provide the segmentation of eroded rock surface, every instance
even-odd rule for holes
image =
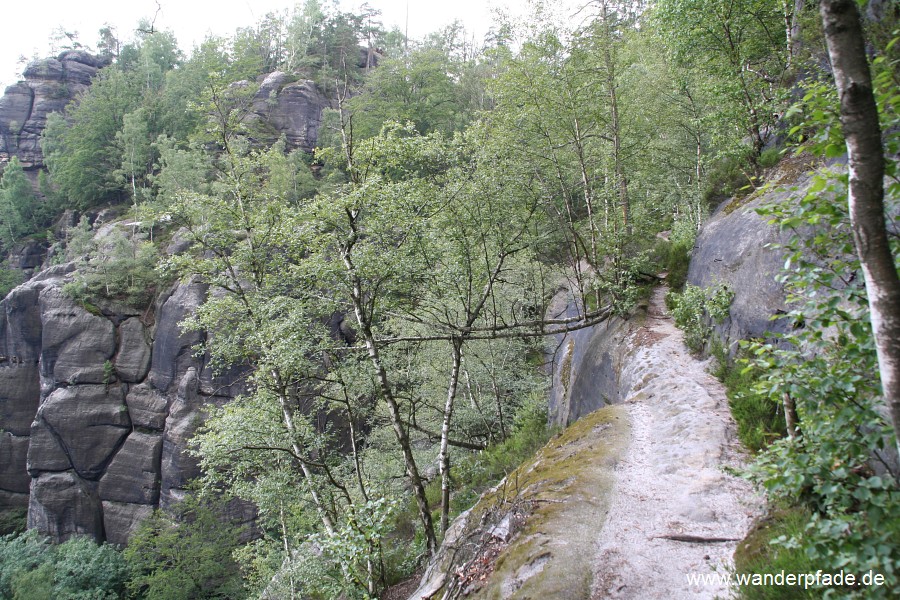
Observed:
[[[205,395],[197,373],[210,373],[205,358],[195,356],[192,346],[200,340],[199,334],[183,333],[177,324],[205,301],[206,287],[193,284],[177,284],[150,313],[110,303],[89,311],[69,298],[61,288],[73,276],[69,266],[51,268],[15,289],[0,304],[0,499],[0,509],[29,506],[28,525],[60,542],[77,533],[123,545],[145,517],[162,503],[179,499],[188,480],[199,473],[194,459],[185,453],[187,442],[204,416],[203,407],[208,402],[223,404],[241,390],[240,372],[208,378],[208,388],[215,382],[217,396]],[[239,514],[253,512],[243,505],[234,507]]]
[[[55,57],[34,61],[27,66],[23,74],[25,80],[8,87],[0,100],[0,162],[8,161],[12,156],[17,156],[25,169],[31,171],[44,167],[44,160],[40,144],[40,137],[46,125],[47,116],[54,112],[63,112],[68,104],[90,85],[91,80],[98,70],[109,63],[108,59],[77,50],[69,50]]]

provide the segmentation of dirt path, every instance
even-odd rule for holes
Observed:
[[[607,519],[597,538],[592,597],[657,599],[729,597],[730,591],[725,582],[690,583],[688,575],[723,574],[729,569],[737,542],[697,543],[667,539],[660,536],[694,536],[700,538],[743,538],[762,504],[748,483],[725,472],[726,467],[740,466],[745,459],[735,435],[735,427],[721,383],[706,372],[706,363],[694,359],[684,346],[682,333],[665,313],[664,301],[665,287],[653,291],[647,322],[628,340],[626,367],[620,378],[632,432],[630,445],[615,468],[615,487]]]

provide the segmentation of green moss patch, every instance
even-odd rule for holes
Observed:
[[[467,517],[468,529],[484,532],[473,556],[463,564],[456,564],[457,586],[471,598],[580,598],[589,597],[595,540],[606,519],[614,482],[613,470],[628,442],[630,429],[627,412],[620,406],[607,406],[585,417],[555,437],[528,462],[513,472],[499,485],[486,494]]]

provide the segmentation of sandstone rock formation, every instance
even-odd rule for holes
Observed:
[[[0,436],[0,508],[28,506],[28,525],[60,541],[77,533],[124,545],[132,531],[154,508],[182,498],[187,481],[198,474],[196,460],[186,453],[187,442],[200,421],[205,403],[226,403],[241,387],[240,372],[212,378],[205,359],[196,357],[193,347],[203,336],[182,332],[177,323],[204,301],[207,287],[192,283],[177,284],[148,311],[87,310],[60,291],[73,269],[69,265],[50,269],[15,289],[0,305],[0,416],[3,430]],[[207,390],[206,394],[198,373],[207,373]]]
[[[322,111],[330,104],[311,80],[295,80],[286,73],[277,71],[268,75],[262,82],[253,100],[253,111],[256,118],[262,121],[271,132],[271,138],[267,142],[273,142],[284,135],[288,149],[300,149],[305,152],[312,152],[315,147],[322,120]]]
[[[194,282],[175,285],[160,295],[153,306],[138,309],[107,301],[89,309],[76,303],[61,291],[75,269],[74,264],[46,266],[46,245],[33,240],[9,250],[10,265],[19,268],[28,280],[0,301],[0,509],[28,507],[28,525],[60,542],[77,533],[124,545],[131,533],[157,506],[165,508],[183,498],[188,481],[200,473],[196,459],[186,452],[188,441],[203,418],[206,404],[222,405],[243,390],[243,370],[214,373],[205,358],[197,358],[195,346],[206,338],[202,333],[181,331],[179,323],[205,301],[209,288]],[[30,63],[24,73],[24,80],[8,88],[0,100],[0,165],[16,155],[34,181],[45,164],[39,142],[49,113],[60,112],[89,86],[97,71],[109,62],[81,51],[67,51],[58,56]],[[265,78],[253,101],[253,117],[268,144],[284,136],[288,149],[314,150],[327,100],[310,81],[297,81],[278,71]],[[246,522],[253,518],[252,507],[234,501],[227,507],[230,515]],[[75,226],[78,216],[70,210],[59,222],[62,228]],[[176,235],[168,252],[182,252],[188,247]],[[95,217],[109,231],[114,211]]]
[[[719,338],[733,350],[736,343],[742,339],[767,337],[768,333],[784,333],[789,325],[788,320],[772,319],[787,312],[784,286],[776,279],[782,270],[785,260],[784,252],[773,246],[786,243],[791,235],[780,231],[777,226],[768,224],[768,218],[757,214],[756,209],[764,205],[780,202],[803,191],[810,184],[815,166],[808,158],[794,157],[783,160],[778,169],[769,175],[769,187],[746,198],[732,200],[723,204],[704,226],[695,244],[688,273],[687,283],[706,288],[726,285],[735,295],[728,318],[715,328]]]
[[[25,80],[8,87],[0,100],[0,163],[6,162],[13,156],[17,156],[27,171],[34,171],[44,166],[43,156],[40,145],[40,138],[46,124],[47,117],[50,113],[63,111],[68,103],[89,86],[92,78],[98,70],[109,63],[108,59],[92,55],[80,50],[69,50],[54,58],[42,59],[29,64],[23,74]]]

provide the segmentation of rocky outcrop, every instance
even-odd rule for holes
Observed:
[[[815,164],[807,157],[793,157],[785,159],[768,177],[769,186],[745,198],[737,198],[723,204],[705,225],[698,237],[692,254],[687,280],[689,284],[705,288],[727,286],[734,294],[734,300],[730,308],[729,317],[715,329],[719,337],[732,351],[739,340],[753,338],[766,338],[775,333],[784,333],[790,325],[788,320],[776,318],[788,311],[784,287],[778,279],[785,262],[784,252],[773,246],[786,243],[791,235],[768,223],[768,218],[758,214],[755,210],[765,205],[781,202],[804,191],[811,183]]]
[[[188,481],[200,473],[195,457],[186,452],[188,441],[204,417],[206,404],[223,405],[243,390],[245,371],[239,366],[223,373],[213,371],[205,358],[195,356],[195,346],[205,340],[205,333],[181,331],[180,323],[205,301],[209,288],[193,281],[171,287],[146,311],[107,300],[88,310],[62,293],[62,286],[71,279],[74,265],[46,266],[46,244],[29,240],[7,250],[9,263],[29,279],[0,302],[0,509],[29,506],[28,524],[59,541],[78,532],[123,545],[134,528],[156,507],[166,507],[182,498]],[[61,112],[86,89],[107,60],[81,51],[69,51],[27,65],[23,81],[8,87],[0,100],[0,166],[16,155],[36,186],[38,172],[45,166],[39,142],[50,113]],[[287,150],[314,151],[324,109],[330,104],[313,83],[278,72],[265,77],[253,100],[252,113],[263,145],[284,137]],[[227,509],[245,523],[253,519],[253,507],[233,501]],[[104,224],[98,231],[98,238],[115,226],[112,208],[91,219]],[[59,228],[74,227],[78,216],[70,210],[59,221]],[[360,68],[375,66],[378,55],[363,52]],[[187,244],[175,234],[169,253],[185,251]]]
[[[549,423],[563,428],[604,406],[621,402],[620,376],[623,354],[618,350],[626,336],[640,324],[643,316],[642,306],[630,320],[617,317],[612,317],[600,324],[559,336],[555,342],[551,360],[552,370],[552,383],[549,402]]]
[[[281,136],[285,137],[287,149],[300,149],[305,152],[312,152],[315,148],[322,119],[323,109],[329,107],[329,103],[311,80],[296,80],[285,73],[276,71],[270,74],[262,81],[253,101],[253,110],[256,118],[262,121],[265,129],[270,130],[271,136],[266,142],[274,142]]]
[[[40,144],[40,137],[46,125],[47,116],[54,112],[62,112],[68,104],[90,85],[91,80],[98,70],[109,63],[108,59],[92,55],[80,50],[69,50],[54,58],[47,58],[29,63],[23,74],[24,80],[8,87],[0,100],[0,163],[6,162],[13,156],[17,156],[26,170],[35,170],[45,166]]]
[[[0,509],[28,505],[28,525],[59,541],[77,533],[122,545],[151,510],[182,498],[187,481],[199,473],[195,459],[186,452],[188,440],[202,420],[204,406],[210,402],[222,404],[241,390],[240,371],[212,377],[205,358],[196,356],[193,346],[203,338],[202,334],[182,332],[178,324],[206,299],[206,287],[193,283],[177,284],[148,311],[112,305],[89,310],[71,300],[60,288],[72,277],[72,265],[50,268],[11,292],[0,305]],[[235,513],[252,515],[247,506],[235,506]],[[198,374],[208,373],[205,387]],[[204,389],[215,389],[216,395],[207,394]]]

